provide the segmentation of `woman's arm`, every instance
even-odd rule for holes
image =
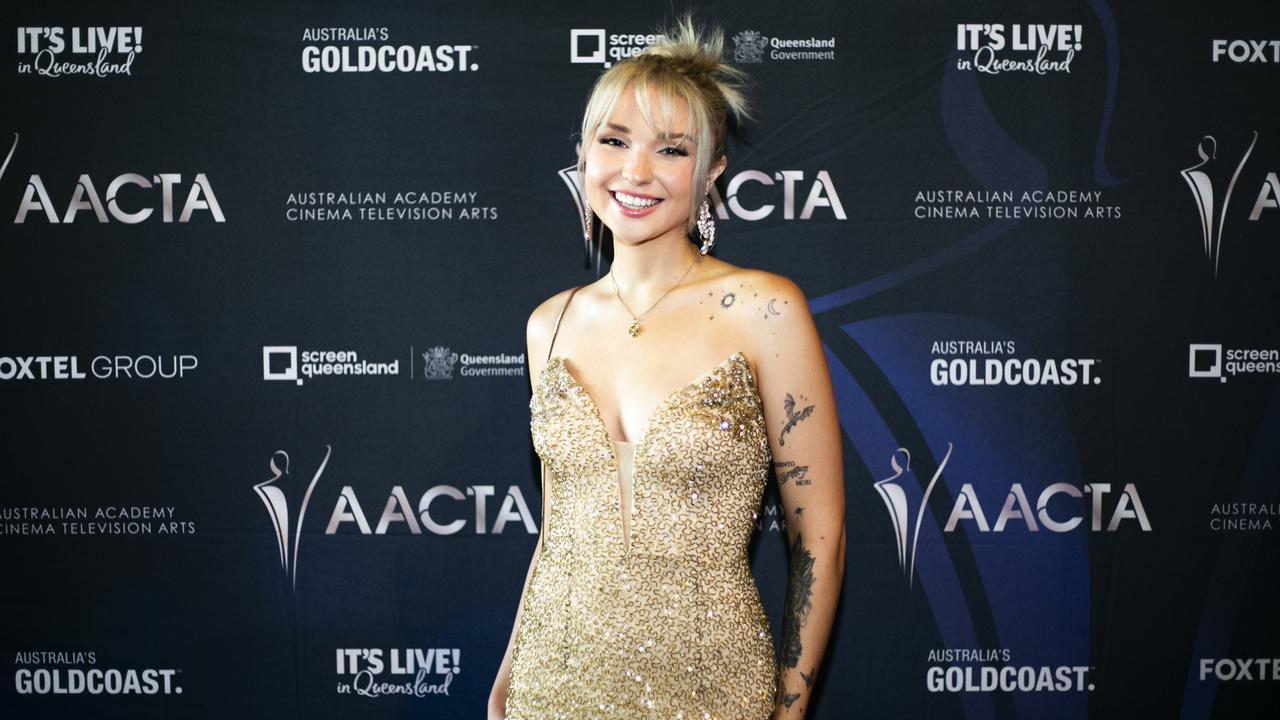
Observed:
[[[508,644],[489,696],[487,713],[489,720],[504,720],[506,713],[506,700],[509,684],[514,642],[519,629],[525,597],[539,559],[543,544],[542,539],[545,535],[545,523],[547,516],[547,496],[545,480],[545,466],[542,473],[542,524],[538,542],[535,546],[525,579]]]
[[[789,576],[783,618],[775,719],[797,720],[805,716],[817,672],[822,660],[836,612],[845,564],[844,487],[841,439],[832,387],[824,352],[804,296],[796,285],[782,276],[758,272],[754,285],[766,311],[753,317],[756,371],[786,525],[789,554]]]

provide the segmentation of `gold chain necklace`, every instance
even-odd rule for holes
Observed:
[[[627,313],[633,317],[627,331],[631,337],[637,337],[640,331],[640,320],[673,290],[681,284],[701,255],[696,254],[683,275],[647,309],[638,316],[631,311],[621,296],[620,290],[611,270],[609,276],[615,289],[615,294]]]

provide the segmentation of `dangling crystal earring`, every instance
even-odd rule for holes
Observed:
[[[591,242],[593,234],[593,212],[589,205],[586,205],[583,217],[584,221],[584,241],[589,244]]]
[[[713,248],[715,241],[715,226],[714,219],[711,213],[709,198],[704,200],[699,212],[698,218],[696,223],[699,235],[703,241],[699,251],[702,255],[706,255]]]

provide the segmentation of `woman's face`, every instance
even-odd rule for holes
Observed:
[[[695,160],[695,148],[689,136],[690,119],[687,105],[674,99],[668,127],[650,128],[636,104],[631,88],[623,90],[618,101],[586,148],[584,183],[589,204],[612,232],[616,243],[634,244],[671,234],[684,238],[693,196],[691,189]],[[650,108],[659,108],[659,98],[654,88],[650,88]]]

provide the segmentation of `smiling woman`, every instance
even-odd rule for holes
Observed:
[[[558,293],[532,311],[526,332],[534,394],[530,404],[533,444],[543,462],[543,521],[509,644],[489,697],[489,718],[712,718],[727,720],[804,717],[835,612],[844,564],[844,496],[839,430],[825,357],[803,295],[793,282],[773,273],[735,266],[709,255],[715,236],[707,193],[726,166],[725,139],[728,116],[745,117],[741,72],[721,62],[721,34],[703,39],[687,19],[640,54],[616,65],[599,78],[585,111],[580,167],[588,206],[586,223],[602,222],[612,233],[615,257],[606,278]],[[777,483],[789,519],[790,578],[779,654],[749,568],[747,550],[772,462],[779,470]]]

